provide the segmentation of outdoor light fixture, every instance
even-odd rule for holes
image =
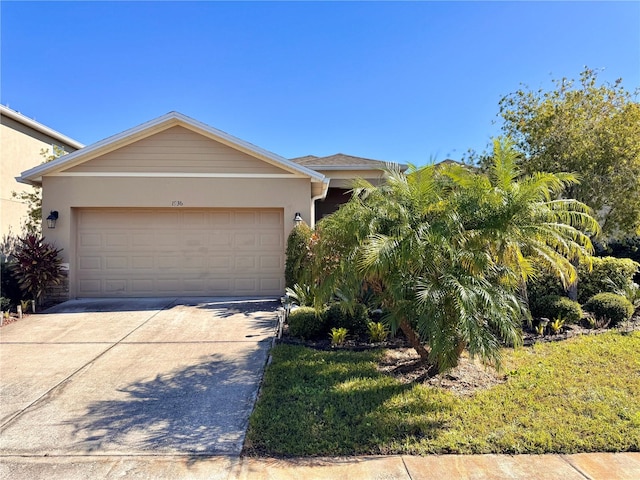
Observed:
[[[58,217],[59,216],[58,211],[51,211],[49,216],[46,219],[48,228],[52,228],[51,229],[55,228]]]
[[[295,225],[298,225],[303,222],[303,219],[300,213],[298,212],[296,212],[293,220],[294,220]]]

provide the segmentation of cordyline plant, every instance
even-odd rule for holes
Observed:
[[[12,260],[11,267],[22,291],[30,295],[37,303],[41,304],[45,291],[52,286],[60,284],[63,278],[60,255],[61,251],[45,241],[44,237],[29,234],[19,239],[17,247],[14,252]]]
[[[560,196],[566,187],[578,181],[570,174],[547,174],[521,175],[516,166],[516,153],[508,140],[495,141],[493,163],[487,175],[459,165],[429,166],[411,170],[406,174],[397,169],[388,169],[385,184],[375,186],[363,180],[356,183],[351,200],[336,212],[319,222],[313,267],[320,297],[333,295],[335,291],[353,292],[365,287],[376,294],[379,303],[390,314],[389,323],[393,330],[400,329],[421,357],[431,365],[433,374],[455,367],[463,350],[489,363],[499,364],[502,343],[520,344],[522,321],[526,314],[524,287],[527,278],[544,269],[554,272],[566,286],[576,281],[576,271],[571,260],[580,259],[589,262],[592,249],[589,234],[600,230],[585,204]]]

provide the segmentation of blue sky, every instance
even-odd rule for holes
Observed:
[[[598,77],[609,82],[621,77],[628,91],[640,86],[640,2],[23,2],[1,1],[0,102],[87,145],[174,110],[288,158],[310,154],[322,156],[340,152],[365,157],[419,165],[447,158],[459,159],[470,147],[481,151],[498,132],[498,100],[519,88],[521,83],[535,89],[552,87],[551,79],[578,78],[584,66],[603,70]]]

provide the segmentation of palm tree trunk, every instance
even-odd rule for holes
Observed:
[[[421,358],[423,360],[427,360],[429,356],[429,352],[428,351],[421,342],[418,334],[414,330],[406,319],[402,319],[399,324],[400,329],[404,334],[412,347],[414,348]]]
[[[568,287],[568,298],[574,301],[577,301],[578,293],[578,280]],[[579,263],[578,259],[573,258],[571,262],[575,269],[578,270]]]

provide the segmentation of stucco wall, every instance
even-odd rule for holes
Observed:
[[[196,178],[102,177],[62,177],[51,176],[43,178],[43,212],[45,217],[51,209],[59,211],[59,218],[55,229],[42,228],[46,239],[62,249],[63,262],[70,264],[69,276],[70,296],[75,297],[75,240],[74,209],[85,207],[207,208],[258,208],[275,207],[284,209],[285,239],[293,227],[293,219],[296,212],[300,212],[306,222],[310,224],[311,208],[311,184],[308,178]]]
[[[41,164],[45,159],[39,154],[43,148],[51,151],[53,144],[65,147],[66,151],[70,152],[76,150],[66,145],[61,145],[61,142],[3,115],[0,118],[0,235],[7,235],[11,229],[12,234],[20,234],[24,218],[27,211],[26,205],[12,198],[12,191],[21,192],[32,192],[33,187],[19,183],[15,180],[22,172]]]

